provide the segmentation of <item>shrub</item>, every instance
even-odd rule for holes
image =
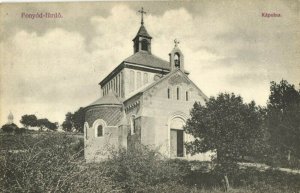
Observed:
[[[6,124],[1,127],[2,131],[7,133],[11,133],[15,131],[14,130],[18,128],[17,125],[16,126],[13,122],[12,124]]]
[[[196,171],[191,171],[191,163],[187,161],[178,159],[166,159],[157,151],[142,145],[138,145],[128,150],[123,149],[112,151],[109,159],[99,163],[85,163],[82,155],[83,149],[83,140],[76,137],[60,133],[44,133],[30,135],[26,133],[23,135],[0,135],[1,144],[4,139],[8,139],[6,147],[6,151],[2,151],[0,155],[0,192],[93,192],[151,192],[156,193],[165,192],[180,193],[184,192],[197,193],[205,192],[218,193],[222,192],[222,188],[219,183],[219,177],[213,173],[204,173],[200,170]],[[288,174],[283,172],[270,170],[262,172],[249,168],[250,169],[240,170],[231,178],[234,189],[228,191],[233,193],[242,192],[251,192],[255,193],[270,192],[297,192],[300,188],[300,175],[296,175]]]
[[[151,192],[152,188],[159,186],[166,183],[179,183],[183,182],[183,178],[187,175],[189,169],[188,163],[184,161],[175,160],[167,160],[157,151],[142,145],[138,145],[129,150],[123,149],[116,151],[112,152],[111,157],[106,163],[108,168],[110,169],[110,173],[115,183],[119,184],[125,192]],[[185,163],[183,165],[180,163]]]
[[[93,192],[97,191],[102,192],[111,192],[112,190],[111,180],[106,176],[102,177],[103,169],[99,166],[93,166],[84,164],[84,160],[78,155],[82,152],[83,146],[81,148],[76,147],[78,140],[63,134],[56,134],[48,133],[46,134],[40,134],[36,136],[32,136],[28,135],[24,136],[15,136],[15,142],[19,144],[19,149],[12,151],[9,149],[2,153],[0,163],[0,181],[2,192],[85,192],[90,190]]]
[[[247,187],[254,192],[264,193],[265,192],[296,192],[300,190],[300,175],[298,174],[292,174],[276,170],[271,169],[264,171],[260,171],[254,168],[250,168],[243,170],[239,170],[239,173],[233,178],[235,187]]]

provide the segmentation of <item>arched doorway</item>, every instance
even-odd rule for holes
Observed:
[[[185,152],[184,149],[184,137],[185,139],[183,127],[185,123],[185,121],[180,117],[175,117],[171,120],[170,125],[170,157],[184,157]]]

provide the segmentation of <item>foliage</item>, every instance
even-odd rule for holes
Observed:
[[[46,134],[43,132],[42,134],[32,135],[9,136],[14,138],[14,143],[18,145],[18,150],[2,152],[0,163],[2,192],[64,192],[119,192],[155,192],[156,188],[160,187],[164,184],[173,185],[183,181],[184,177],[190,169],[187,161],[173,160],[164,160],[162,156],[156,151],[143,146],[136,147],[130,152],[123,149],[118,151],[112,151],[111,157],[106,161],[99,163],[86,164],[82,158],[83,143],[67,135],[59,133],[50,133]]]
[[[277,193],[286,192],[298,192],[300,189],[300,175],[291,174],[277,170],[269,169],[265,171],[260,171],[256,169],[252,168],[248,168],[244,170],[240,170],[232,180],[236,188],[244,188],[246,187],[254,192],[258,192],[262,193],[267,192],[279,192]]]
[[[156,150],[152,150],[144,146],[138,146],[130,151],[122,150],[116,151],[112,151],[111,157],[106,161],[98,163],[85,163],[82,156],[83,146],[83,140],[77,137],[63,133],[43,132],[35,132],[29,135],[28,132],[23,135],[12,135],[4,134],[0,135],[1,145],[3,140],[9,139],[6,151],[1,150],[0,163],[0,192],[7,192],[92,192],[127,192],[180,193],[184,192],[197,193],[219,193],[223,192],[223,188],[217,185],[216,175],[209,173],[202,173],[198,171],[191,172],[190,167],[191,163],[186,161],[177,159],[173,160],[165,160]],[[264,172],[251,169],[241,170],[232,178],[233,189],[229,190],[230,193],[276,193],[285,192],[289,193],[296,192],[300,189],[300,175],[292,175],[285,173],[271,170]],[[9,148],[14,148],[12,152]]]
[[[6,124],[1,127],[1,130],[4,132],[9,133],[13,133],[17,128],[18,130],[18,126],[16,124],[12,123],[10,124]]]
[[[241,97],[226,93],[225,94],[221,94],[216,98],[212,97],[206,102],[206,106],[196,102],[191,112],[191,118],[187,120],[186,126],[184,128],[186,132],[194,136],[195,140],[186,144],[187,149],[191,154],[206,152],[210,150],[216,152],[216,158],[214,159],[217,163],[217,171],[228,173],[233,173],[236,171],[237,161],[244,156],[250,156],[255,154],[262,149],[252,145],[255,144],[263,146],[263,143],[257,141],[263,140],[262,125],[262,119],[259,108],[252,102],[248,104],[244,103]]]
[[[83,128],[85,120],[85,117],[84,108],[80,107],[78,110],[73,113],[69,112],[65,115],[65,120],[62,125],[63,129],[63,130],[68,131],[72,131],[73,129],[73,128],[78,132],[84,133]]]
[[[68,112],[65,116],[65,120],[62,124],[62,127],[64,131],[72,131],[73,125],[73,114],[70,112]]]
[[[190,169],[189,165],[187,161],[173,160],[164,160],[163,156],[156,150],[151,149],[145,146],[139,144],[127,151],[126,149],[121,149],[117,151],[113,151],[110,158],[107,162],[107,167],[111,169],[112,178],[114,182],[120,185],[125,192],[152,192],[152,188],[161,184],[166,183],[179,183],[183,181],[184,177]]]
[[[41,130],[45,129],[54,130],[52,131],[57,130],[58,126],[58,124],[56,122],[54,123],[50,121],[46,118],[38,119],[37,118],[35,115],[31,114],[32,115],[23,115],[21,118],[20,123],[24,125],[24,127],[28,129],[28,127],[34,127],[38,126],[40,129]]]
[[[37,126],[39,126],[41,130],[46,129],[53,130],[53,131],[57,129],[58,128],[58,124],[56,123],[50,122],[48,119],[44,118],[42,119],[38,119],[37,122]]]
[[[294,85],[290,84],[285,80],[281,80],[278,84],[275,82],[271,82],[269,100],[267,106],[267,113],[266,118],[267,124],[270,134],[270,144],[272,148],[270,148],[270,152],[274,160],[281,160],[281,162],[287,161],[290,154],[300,160],[300,90],[296,90]]]
[[[35,115],[31,114],[32,115],[23,115],[21,118],[20,123],[24,125],[24,127],[28,128],[29,126],[33,127],[37,126],[38,122],[37,121],[37,117]]]
[[[80,107],[77,111],[74,112],[74,126],[77,131],[82,133],[84,132],[83,128],[84,128],[85,117],[84,108]]]
[[[24,127],[20,128],[17,127],[15,130],[15,134],[23,134],[27,131],[26,130]]]
[[[84,160],[79,156],[84,147],[82,146],[80,150],[73,147],[78,143],[78,139],[59,133],[42,134],[34,135],[15,136],[15,141],[18,145],[20,149],[12,151],[8,151],[2,152],[0,163],[0,176],[1,192],[85,192],[93,190],[93,192],[112,192],[112,184],[110,178],[105,176],[101,177],[105,172],[105,168],[102,168],[100,164],[95,166],[93,165],[87,165],[83,163]]]

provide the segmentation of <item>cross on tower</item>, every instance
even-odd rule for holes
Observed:
[[[143,7],[140,8],[142,9],[137,12],[141,13],[141,25],[145,24],[144,23],[143,18],[143,14],[147,14],[146,13],[143,8]]]
[[[174,40],[175,46],[176,48],[180,42],[176,39]]]

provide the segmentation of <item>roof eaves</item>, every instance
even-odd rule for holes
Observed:
[[[132,99],[132,98],[142,94],[144,93],[142,91],[138,91],[138,92],[125,99],[123,102],[123,104],[127,102],[128,100]]]
[[[170,68],[165,68],[155,67],[148,65],[140,64],[132,62],[125,62],[125,67],[127,67],[131,65],[133,66],[137,66],[143,68],[147,68],[152,70],[163,71],[161,70],[168,72],[170,71]]]
[[[124,68],[124,61],[122,61],[118,66],[114,68],[114,70],[109,73],[109,74],[104,77],[106,78],[101,79],[103,80],[98,83],[100,86],[104,86],[102,85],[107,82],[107,80],[111,78],[113,76],[118,72]]]

